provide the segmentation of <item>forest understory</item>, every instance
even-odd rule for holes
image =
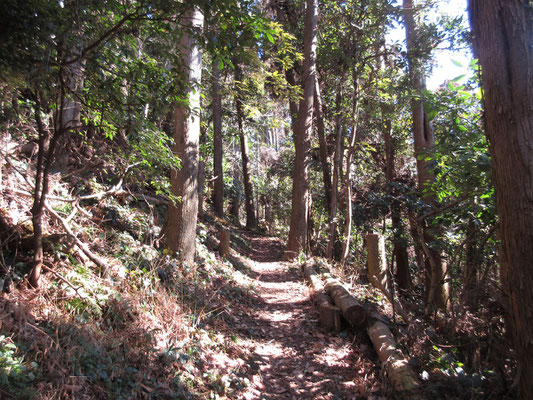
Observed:
[[[1,0],[0,5],[0,399],[466,399],[533,399],[533,112],[533,23],[533,6],[530,0],[35,0]]]
[[[31,399],[149,399],[374,399],[415,398],[394,390],[365,330],[351,327],[345,320],[335,333],[318,325],[319,316],[301,270],[306,261],[280,262],[285,244],[278,238],[240,228],[207,210],[198,227],[196,268],[186,268],[164,250],[155,247],[166,200],[154,193],[134,194],[134,186],[116,187],[117,176],[96,174],[85,160],[71,161],[80,168],[52,175],[48,207],[53,211],[45,216],[45,255],[43,281],[39,291],[28,287],[27,277],[32,265],[31,248],[32,228],[29,219],[31,181],[35,156],[9,138],[3,144],[5,162],[2,172],[0,200],[2,291],[0,318],[0,393],[2,398]],[[421,384],[415,395],[433,399],[514,398],[504,371],[482,370],[486,362],[500,356],[502,364],[508,348],[499,348],[488,327],[493,321],[458,313],[452,318],[437,314],[424,316],[423,304],[413,297],[407,323],[394,312],[385,296],[369,284],[365,272],[329,265],[336,275],[344,279],[353,295],[383,315]],[[60,216],[72,234],[105,264],[105,271],[88,258],[55,215]],[[230,231],[230,249],[224,259],[218,254],[219,234],[224,228]],[[68,201],[73,196],[87,200]],[[97,148],[105,152],[104,141]]]

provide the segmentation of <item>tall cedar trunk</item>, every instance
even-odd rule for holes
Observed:
[[[398,288],[402,294],[410,289],[411,284],[406,243],[401,236],[403,229],[401,221],[401,206],[393,199],[391,221],[392,219],[392,227],[394,234],[393,255],[396,265],[396,280],[398,284]],[[392,122],[390,118],[390,111],[388,105],[382,105],[382,115],[384,119],[384,129],[383,134],[385,149],[385,155],[386,159],[385,172],[386,180],[389,185],[389,191],[391,190],[390,185],[395,180],[395,149],[392,140]]]
[[[307,0],[307,7],[305,19],[304,42],[303,89],[303,97],[300,102],[298,113],[298,118],[294,126],[295,158],[292,179],[293,184],[290,229],[287,248],[284,255],[284,259],[292,259],[301,251],[306,249],[307,242],[309,191],[309,156],[313,117],[313,107],[315,86],[317,29],[318,11],[318,0]]]
[[[331,178],[330,167],[328,159],[328,155],[323,116],[322,97],[321,99],[320,87],[317,75],[316,80],[316,85],[314,99],[314,108],[316,119],[316,129],[319,142],[319,148],[320,160],[322,168],[324,191],[327,209],[329,210],[331,205]]]
[[[243,105],[242,96],[238,87],[237,87],[237,93],[235,97],[236,109],[239,135],[241,152],[242,168],[245,197],[246,227],[248,229],[255,229],[257,226],[257,218],[256,218],[252,183],[249,165],[249,149],[248,138],[243,125]],[[242,79],[242,71],[237,62],[234,62],[235,68],[235,79],[237,86],[239,86]]]
[[[428,191],[427,186],[434,181],[434,177],[429,168],[429,162],[422,156],[433,146],[435,141],[434,134],[424,110],[424,104],[421,99],[425,84],[425,79],[419,61],[416,56],[417,49],[420,45],[416,28],[414,4],[413,0],[404,0],[403,4],[407,46],[410,81],[414,96],[411,102],[413,126],[414,152],[416,160],[419,191],[421,192],[423,200],[436,207],[436,200],[434,195]],[[426,255],[425,268],[430,278],[426,287],[427,302],[436,306],[442,310],[446,307],[447,299],[446,286],[444,282],[445,269],[440,251],[435,248],[431,247]],[[436,234],[435,230],[425,226],[423,239],[427,244],[435,241]]]
[[[332,258],[335,245],[336,237],[337,214],[338,200],[338,184],[341,165],[342,137],[341,116],[340,112],[341,102],[341,87],[340,84],[336,94],[335,108],[336,106],[335,127],[335,146],[334,159],[333,174],[331,190],[331,203],[329,211],[329,227],[327,253],[326,251],[327,258]]]
[[[201,51],[196,39],[189,31],[192,28],[201,29],[203,24],[203,14],[199,9],[195,8],[183,14],[181,23],[186,28],[179,45],[180,56],[181,62],[179,66],[181,70],[178,82],[180,89],[179,98],[188,100],[188,105],[182,101],[176,108],[174,118],[174,143],[173,152],[181,159],[181,168],[171,172],[171,188],[174,195],[182,197],[180,202],[169,206],[165,233],[167,247],[178,254],[179,259],[187,264],[193,264],[196,248],[195,243],[198,207],[198,178],[200,119],[199,115],[200,95],[199,87],[202,63]]]
[[[213,125],[213,143],[214,157],[213,161],[214,177],[214,190],[213,194],[214,210],[218,216],[223,216],[224,212],[223,208],[224,198],[223,162],[223,148],[222,125],[222,107],[220,91],[220,75],[218,58],[213,61],[212,103]]]
[[[492,157],[492,167],[502,244],[500,251],[503,284],[509,299],[511,314],[509,329],[512,333],[518,364],[521,399],[533,399],[533,229],[533,128],[533,51],[531,44],[533,33],[533,10],[529,0],[469,0],[469,10],[474,39],[474,49],[481,66],[481,80],[484,91],[486,130]]]

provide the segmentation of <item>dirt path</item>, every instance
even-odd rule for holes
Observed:
[[[244,233],[249,246],[248,257],[253,261],[248,264],[255,279],[255,288],[258,299],[247,313],[233,317],[240,328],[239,333],[251,355],[248,361],[247,375],[251,383],[243,398],[248,399],[349,399],[362,398],[381,390],[373,377],[375,366],[364,353],[370,353],[368,345],[361,343],[349,332],[345,331],[338,335],[326,332],[317,325],[318,314],[310,300],[308,289],[302,282],[300,271],[286,263],[278,262],[282,251],[281,243],[272,238]]]

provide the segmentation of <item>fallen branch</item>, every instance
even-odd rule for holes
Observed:
[[[81,297],[82,297],[80,293],[78,291],[82,286],[81,286],[77,288],[75,287],[60,274],[53,269],[43,264],[42,267],[47,271],[51,273],[59,279],[65,283],[69,286]]]
[[[466,197],[461,197],[453,201],[452,201],[444,206],[429,212],[419,217],[417,220],[420,223],[424,221],[425,219],[436,216],[453,207],[461,203],[469,198],[469,197],[464,196]]]
[[[107,264],[90,250],[88,246],[79,239],[74,233],[66,220],[61,217],[45,202],[44,206],[47,211],[61,224],[63,228],[67,233],[74,241],[77,247],[93,262],[100,268],[104,275],[107,270]]]

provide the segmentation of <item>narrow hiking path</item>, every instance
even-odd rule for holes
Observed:
[[[324,331],[317,324],[318,313],[309,298],[309,290],[303,282],[300,270],[287,263],[279,262],[282,252],[282,243],[277,239],[240,231],[247,243],[244,254],[248,259],[249,275],[255,279],[254,286],[257,299],[231,318],[231,328],[237,329],[242,345],[247,347],[248,355],[246,374],[251,384],[243,395],[243,399],[349,399],[373,397],[383,392],[379,379],[380,370],[375,365],[370,345],[347,330],[337,334]]]

